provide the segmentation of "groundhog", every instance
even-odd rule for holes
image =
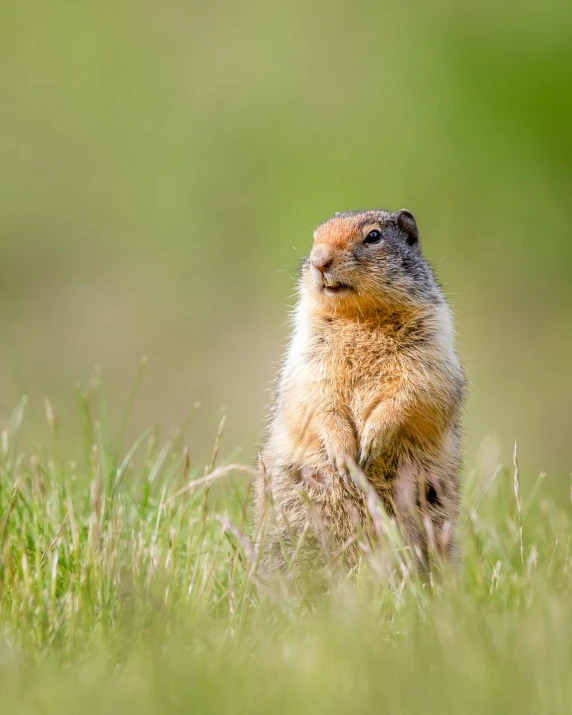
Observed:
[[[349,569],[359,561],[358,534],[367,520],[367,500],[354,475],[363,475],[396,523],[416,562],[425,564],[432,544],[447,556],[456,558],[455,524],[458,516],[461,448],[460,417],[466,380],[454,347],[454,331],[449,306],[419,246],[418,229],[412,213],[404,209],[395,213],[378,210],[339,213],[316,228],[311,253],[301,266],[298,303],[293,314],[294,329],[277,381],[265,442],[260,455],[260,478],[255,486],[255,511],[262,562],[266,569],[281,568],[311,544],[331,554],[341,554]]]

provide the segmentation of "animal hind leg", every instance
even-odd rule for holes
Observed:
[[[454,500],[446,492],[441,481],[434,470],[414,460],[408,456],[402,456],[399,461],[395,476],[393,498],[396,515],[404,537],[413,554],[413,559],[423,572],[427,572],[432,558],[456,560],[458,550],[454,537]]]

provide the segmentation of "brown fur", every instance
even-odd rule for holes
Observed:
[[[456,551],[453,530],[457,517],[459,496],[460,433],[459,418],[465,380],[454,350],[450,311],[428,265],[420,255],[414,218],[407,212],[370,211],[337,215],[316,229],[312,253],[302,267],[299,300],[294,317],[295,330],[279,376],[266,442],[261,453],[261,469],[265,475],[256,486],[255,509],[266,567],[280,566],[294,549],[303,531],[325,551],[341,549],[367,519],[363,497],[348,473],[359,464],[390,515],[395,516],[407,540],[423,561],[432,540],[451,556]],[[381,232],[382,239],[376,246],[365,241],[372,229]],[[355,564],[359,553],[355,547],[346,550],[349,566]],[[263,529],[270,500],[274,517]],[[323,287],[327,280],[335,282],[334,288]]]

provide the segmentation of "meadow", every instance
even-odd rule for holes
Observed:
[[[0,711],[10,713],[310,712],[569,713],[572,709],[571,515],[572,193],[572,5],[560,0],[482,3],[292,0],[288,3],[127,0],[78,3],[25,0],[0,4],[0,435]],[[458,350],[469,377],[460,533],[463,555],[458,571],[447,571],[435,558],[430,582],[422,583],[410,567],[411,558],[384,514],[373,510],[380,548],[365,547],[359,571],[348,576],[331,562],[326,585],[307,573],[302,589],[260,583],[248,495],[271,383],[288,334],[298,263],[309,251],[314,226],[339,210],[408,207],[417,216],[423,253],[432,264],[455,313]]]
[[[286,574],[272,584],[260,578],[249,509],[249,485],[254,475],[251,467],[225,462],[219,455],[223,418],[207,465],[194,464],[187,449],[195,411],[179,433],[166,438],[156,430],[145,431],[131,446],[123,444],[124,425],[113,435],[109,426],[99,377],[78,398],[84,445],[80,459],[72,461],[63,449],[58,418],[49,402],[45,406],[50,442],[28,453],[18,443],[28,404],[24,398],[2,432],[0,467],[1,559],[0,568],[0,697],[5,713],[309,712],[385,711],[395,713],[569,712],[572,705],[571,556],[570,507],[559,507],[543,490],[543,474],[532,488],[521,494],[517,451],[512,465],[496,464],[484,448],[477,466],[468,472],[460,525],[463,559],[459,569],[446,568],[434,554],[429,581],[417,578],[409,553],[378,504],[370,510],[378,541],[375,547],[364,538],[360,567],[349,575],[332,556],[325,581],[305,572],[294,589]]]

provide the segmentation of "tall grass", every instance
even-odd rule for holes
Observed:
[[[26,417],[27,400],[23,399],[2,431],[0,458],[0,697],[3,712],[316,712],[570,712],[572,701],[572,664],[570,512],[543,495],[542,476],[528,495],[521,489],[516,451],[514,467],[490,466],[487,457],[468,474],[460,528],[464,555],[461,568],[454,573],[434,567],[430,580],[420,582],[392,524],[369,496],[372,521],[380,546],[374,550],[364,538],[362,566],[350,576],[333,566],[326,588],[309,574],[297,589],[263,582],[257,570],[258,561],[249,510],[249,484],[255,473],[247,466],[218,463],[222,420],[209,465],[194,464],[187,448],[189,421],[179,433],[163,440],[156,429],[143,433],[129,449],[121,446],[132,400],[115,437],[105,418],[105,404],[98,389],[78,393],[84,446],[73,458],[62,452],[57,415],[47,402],[46,415],[52,436],[50,444],[23,451],[18,442]]]

